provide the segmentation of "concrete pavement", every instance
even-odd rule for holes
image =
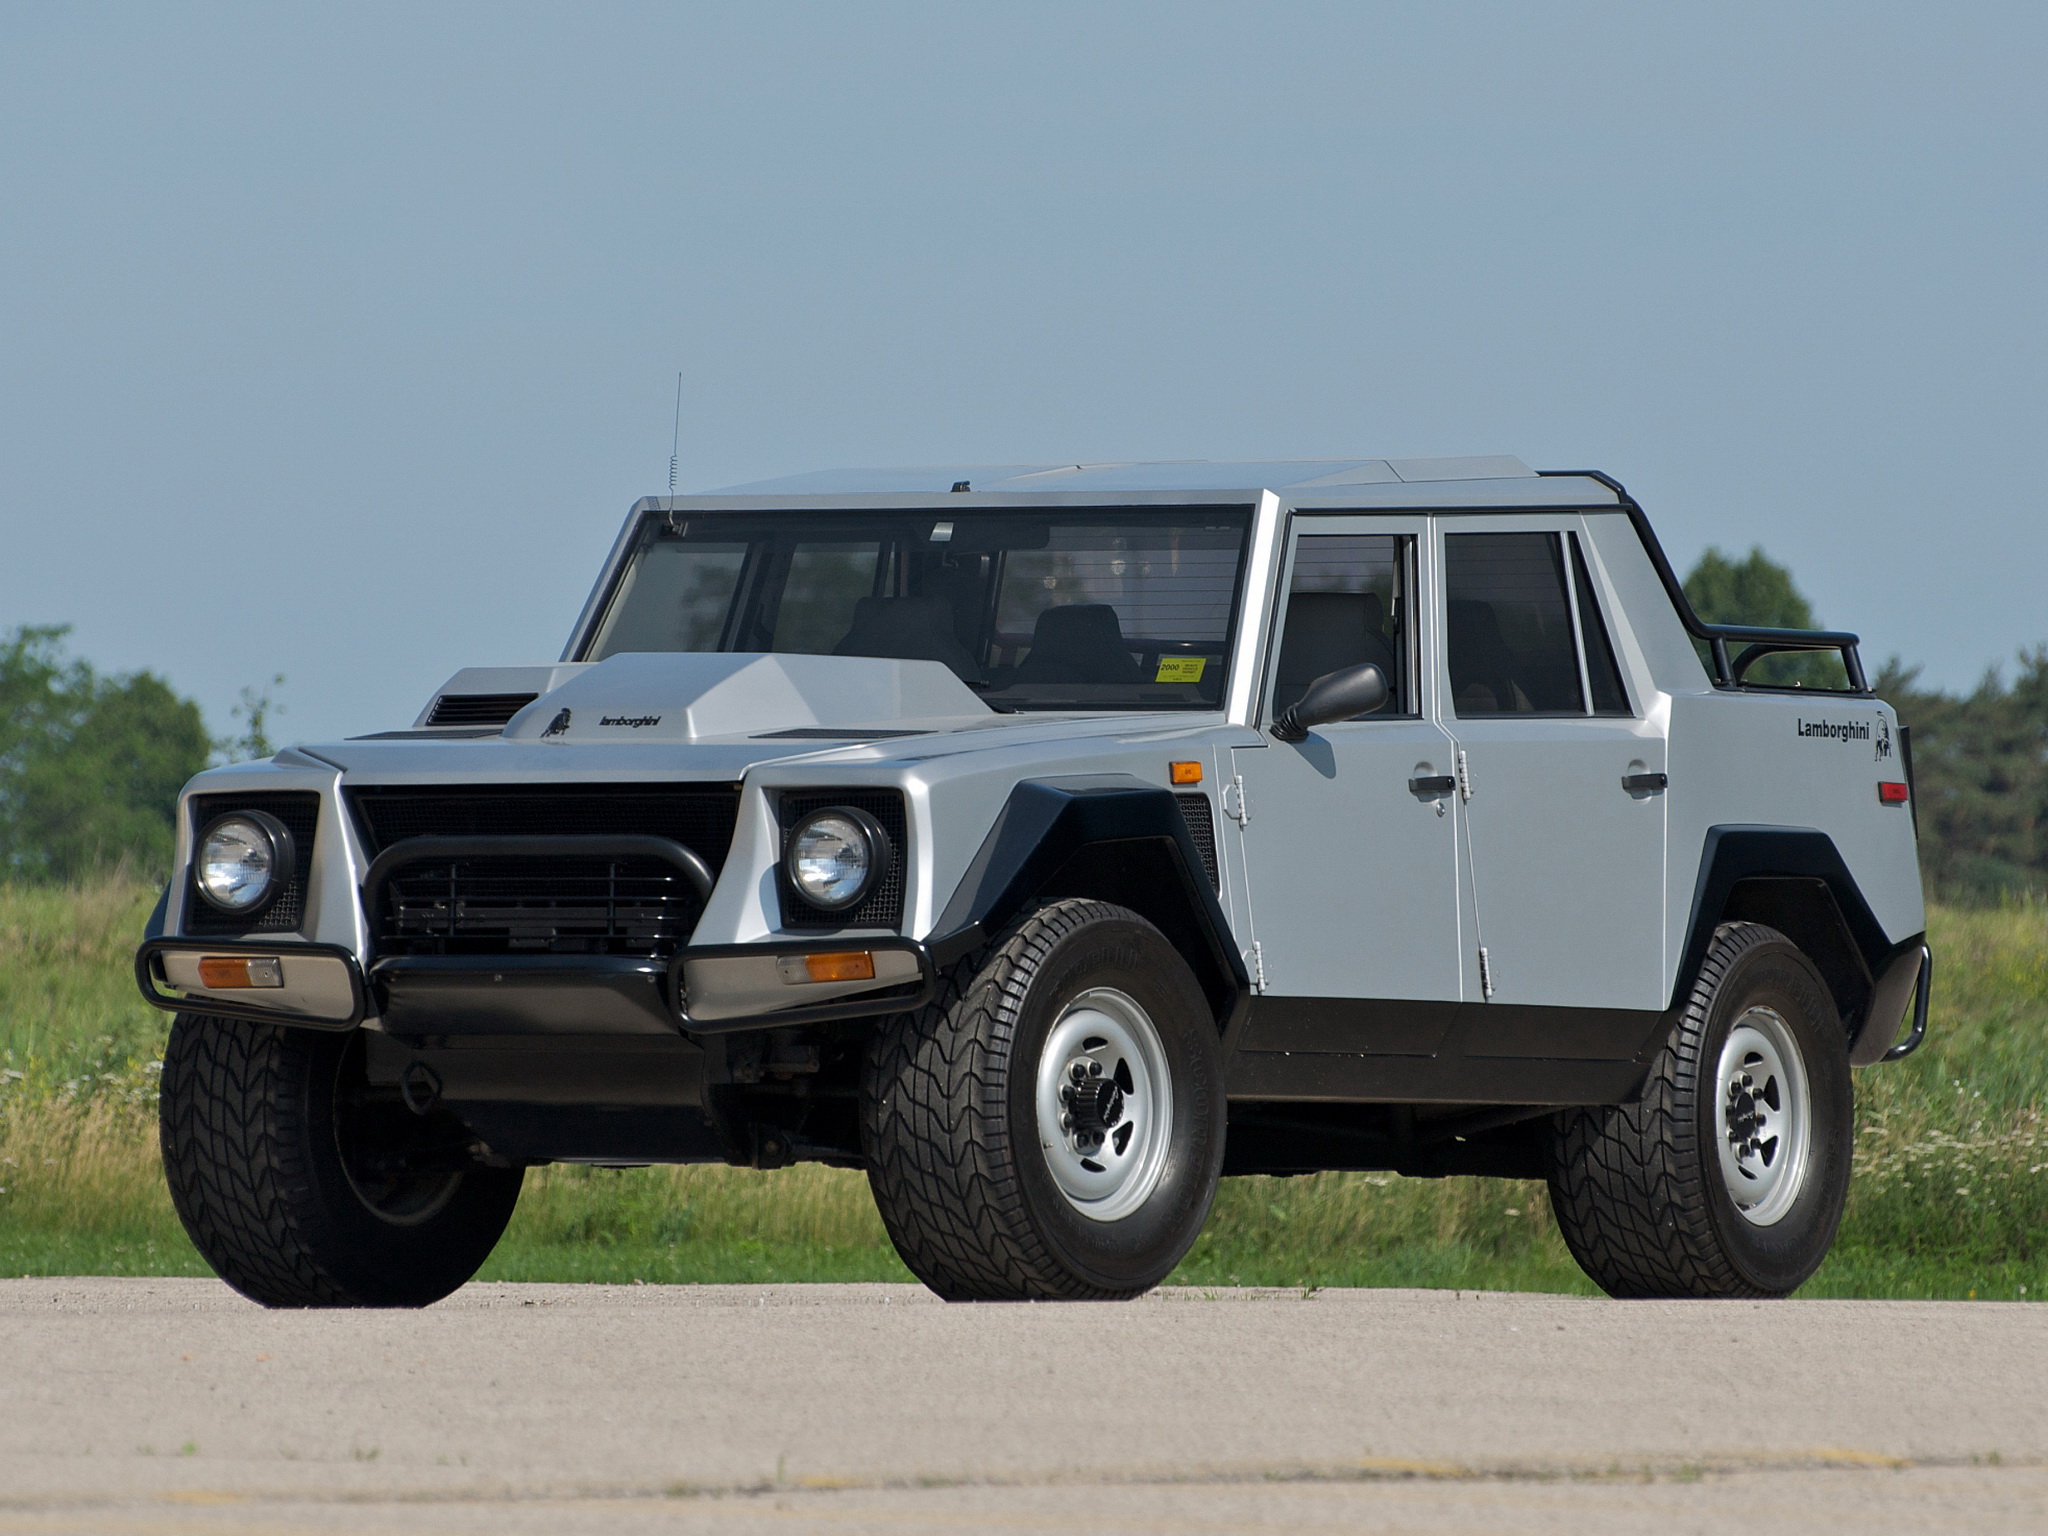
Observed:
[[[649,1287],[478,1285],[423,1313],[266,1313],[210,1281],[93,1279],[0,1281],[0,1534],[18,1532],[961,1530],[1554,1530],[1725,1529],[1730,1518],[1771,1528],[2048,1529],[2048,1307],[1990,1303],[1631,1303],[1471,1292],[1169,1290],[1128,1305],[947,1307],[918,1288],[887,1286]]]

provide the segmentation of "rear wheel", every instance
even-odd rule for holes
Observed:
[[[179,1015],[166,1052],[159,1109],[163,1160],[175,1207],[196,1247],[228,1284],[264,1305],[288,1307],[425,1306],[466,1283],[488,1256],[516,1205],[523,1171],[482,1167],[467,1158],[468,1133],[445,1112],[420,1117],[366,1082],[362,1037],[198,1015]]]
[[[1832,1243],[1847,1196],[1853,1137],[1852,1093],[1845,1036],[1831,997],[1814,965],[1781,933],[1760,925],[1734,922],[1719,929],[1683,1015],[1652,1068],[1638,1103],[1568,1111],[1558,1116],[1551,1148],[1550,1188],[1559,1227],[1582,1268],[1615,1296],[1758,1297],[1787,1295],[1816,1270]]]
[[[1163,1279],[1191,1246],[1213,1201],[1221,1166],[1224,1110],[1217,1025],[1188,966],[1155,927],[1125,908],[1070,899],[1037,911],[986,954],[959,967],[933,1005],[885,1025],[869,1056],[862,1120],[871,1185],[896,1249],[919,1279],[948,1299],[1111,1299],[1138,1295]]]

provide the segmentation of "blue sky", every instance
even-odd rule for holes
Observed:
[[[223,726],[240,687],[285,672],[283,733],[306,740],[401,724],[456,666],[552,659],[632,498],[665,489],[676,371],[685,372],[682,482],[691,489],[840,464],[1515,452],[1538,467],[1605,467],[1637,491],[1681,565],[1707,545],[1763,545],[1793,566],[1821,615],[1954,688],[2048,633],[2040,440],[2048,374],[2046,9],[2034,5],[754,4],[11,6],[0,9],[0,623],[72,622],[76,649],[110,668],[155,667]]]

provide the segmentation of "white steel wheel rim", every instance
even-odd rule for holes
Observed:
[[[1172,1088],[1164,1047],[1148,1014],[1133,998],[1112,988],[1086,990],[1069,1002],[1050,1030],[1038,1064],[1036,1100],[1039,1140],[1054,1182],[1073,1209],[1092,1220],[1110,1222],[1127,1216],[1148,1201],[1163,1174],[1171,1138]]]
[[[1716,1076],[1717,1145],[1724,1184],[1739,1215],[1752,1226],[1771,1226],[1784,1217],[1800,1195],[1810,1160],[1811,1097],[1802,1058],[1789,1026],[1777,1012],[1761,1007],[1749,1009],[1735,1023],[1721,1049]]]

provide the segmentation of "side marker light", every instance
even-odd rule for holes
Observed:
[[[1174,785],[1198,785],[1203,782],[1203,768],[1199,761],[1177,761],[1170,763],[1170,782]]]
[[[1880,803],[1887,805],[1903,805],[1908,802],[1910,795],[1908,783],[1900,781],[1880,781],[1877,786]]]
[[[805,956],[805,969],[810,982],[829,982],[873,979],[875,972],[873,953],[867,951],[813,954]]]
[[[199,960],[197,968],[201,984],[210,989],[279,988],[284,985],[279,957],[204,957]]]

